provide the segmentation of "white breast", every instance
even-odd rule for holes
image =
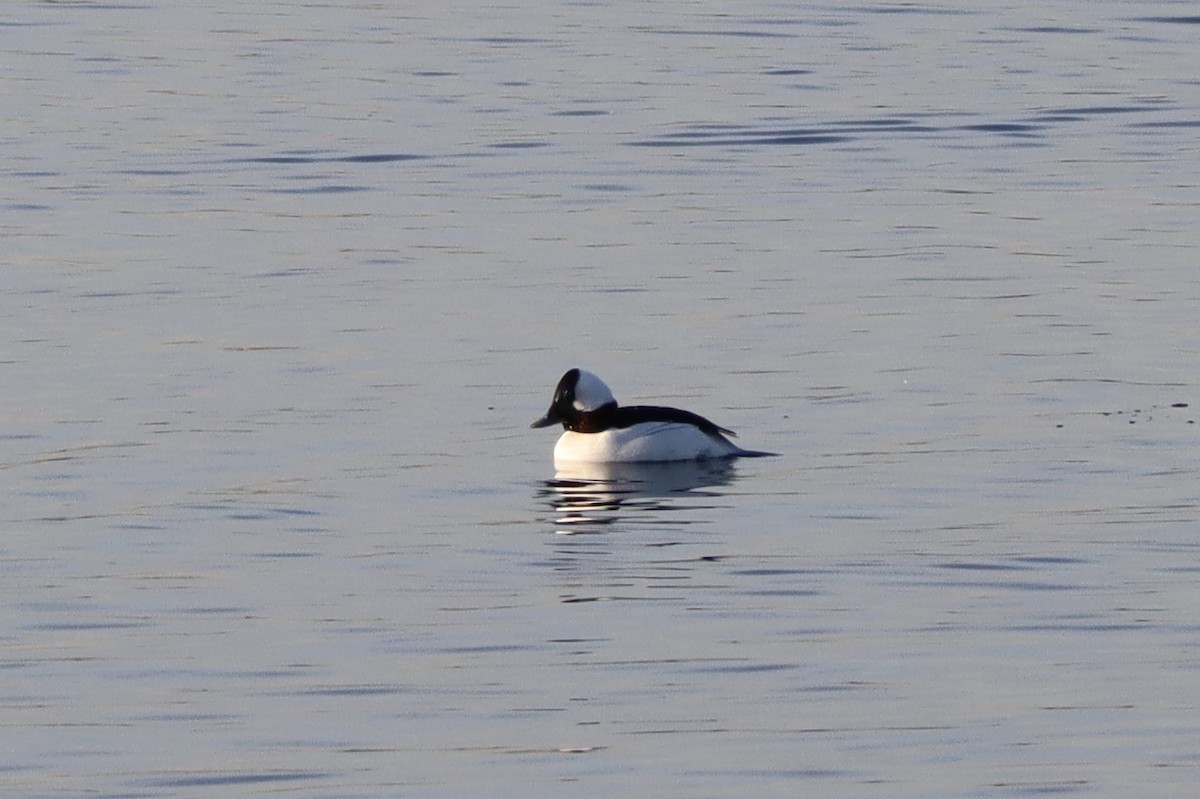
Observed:
[[[646,422],[626,428],[612,429],[599,433],[564,432],[555,446],[554,457],[556,462],[588,462],[597,463],[678,461],[727,457],[741,452],[736,446],[722,437],[710,436],[692,425],[666,422]]]

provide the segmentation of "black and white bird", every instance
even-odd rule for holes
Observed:
[[[649,405],[619,406],[608,386],[593,373],[575,367],[564,374],[557,385],[550,408],[542,418],[532,423],[531,428],[541,428],[560,423],[565,428],[554,449],[555,462],[620,463],[670,462],[772,455],[772,453],[741,449],[727,438],[736,434],[692,412],[675,408]]]

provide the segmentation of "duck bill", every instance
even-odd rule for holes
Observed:
[[[530,427],[535,429],[548,427],[561,422],[561,420],[554,415],[553,412],[547,412],[547,414],[541,418],[533,422]]]

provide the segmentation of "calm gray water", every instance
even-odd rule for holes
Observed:
[[[12,3],[4,6],[0,202],[0,520],[0,792],[6,796],[643,797],[1184,797],[1200,782],[1200,140],[1199,19],[1188,2],[914,3],[524,3],[462,11],[436,4]],[[531,431],[562,371],[578,364],[605,376],[621,400],[684,405],[739,431],[741,444],[783,454],[727,467],[554,474],[551,431]]]

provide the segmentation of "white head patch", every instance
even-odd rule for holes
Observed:
[[[610,389],[599,377],[587,371],[580,369],[578,379],[575,386],[573,407],[581,412],[593,411],[607,404],[615,401]]]

